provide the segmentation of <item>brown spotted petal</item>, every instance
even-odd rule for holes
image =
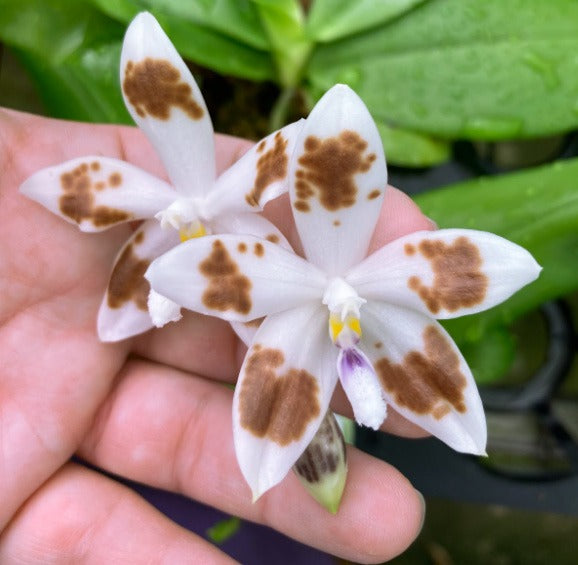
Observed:
[[[494,234],[479,231],[459,229],[448,229],[431,232],[417,232],[394,241],[380,249],[350,271],[345,278],[363,298],[378,300],[415,309],[438,319],[445,319],[483,311],[505,300],[522,287],[536,279],[541,269],[532,256],[523,248]]]
[[[319,303],[327,282],[325,275],[308,262],[282,247],[267,240],[249,236],[229,234],[192,239],[176,247],[153,262],[146,275],[154,290],[187,309],[219,317],[228,321],[249,321],[311,301]]]
[[[371,116],[360,98],[346,85],[336,85],[325,94],[313,109],[300,133],[290,167],[290,197],[296,223],[306,256],[310,261],[333,276],[342,274],[365,257],[370,239],[376,224],[387,183],[387,170],[380,136]]]
[[[361,347],[372,363],[381,385],[386,402],[404,417],[436,436],[457,451],[483,455],[486,445],[486,423],[483,409],[476,385],[470,370],[454,342],[440,324],[425,315],[410,309],[376,302],[368,302],[363,309],[363,337]]]
[[[271,134],[259,142],[222,174],[217,179],[215,187],[207,197],[207,204],[212,214],[251,212],[262,210],[267,203],[288,191],[289,183],[289,164],[297,139],[305,120],[299,120]]]
[[[147,136],[161,158],[174,187],[185,195],[202,196],[210,190],[215,180],[215,166],[213,130],[209,114],[199,89],[186,65],[152,14],[144,12],[136,16],[128,28],[124,39],[121,59],[120,80],[125,103],[134,120]]]
[[[144,275],[151,262],[158,256],[179,243],[178,233],[173,230],[163,230],[156,220],[148,220],[139,228],[121,249],[115,261],[107,290],[100,307],[97,324],[100,341],[115,342],[139,334],[154,326],[147,308],[147,303],[150,287]]]
[[[336,382],[335,366],[337,351],[327,337],[327,311],[323,306],[307,305],[267,317],[259,329],[244,361],[235,391],[233,410],[235,448],[241,470],[252,490],[255,499],[282,480],[314,437],[327,410]]]
[[[292,250],[291,246],[283,234],[270,222],[260,215],[252,213],[242,213],[231,215],[222,215],[217,218],[210,224],[215,233],[245,234],[249,233],[255,236],[277,245],[287,250]],[[252,343],[255,334],[262,320],[258,318],[249,322],[231,322],[231,325],[238,337],[248,346]]]
[[[123,161],[103,157],[89,156],[68,161],[39,171],[27,179],[19,188],[22,193],[66,220],[79,226],[82,231],[91,232],[100,231],[126,221],[149,218],[172,203],[179,196],[168,184],[138,168]]]

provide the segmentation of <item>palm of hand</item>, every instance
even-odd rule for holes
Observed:
[[[99,342],[94,322],[114,257],[129,233],[126,227],[95,235],[81,233],[18,194],[17,186],[36,170],[80,155],[97,154],[121,158],[158,173],[161,166],[138,132],[127,129],[69,124],[0,111],[0,365],[0,561],[11,556],[26,560],[36,552],[44,557],[78,555],[104,563],[112,556],[130,555],[130,562],[157,558],[177,562],[193,548],[200,561],[229,562],[222,553],[164,518],[126,488],[100,474],[68,462],[74,452],[112,472],[164,488],[176,490],[233,513],[268,524],[300,540],[359,561],[374,553],[380,561],[401,551],[414,537],[422,512],[410,485],[395,470],[355,452],[350,455],[350,474],[368,489],[357,510],[345,497],[340,517],[328,517],[291,479],[253,506],[234,460],[230,415],[231,390],[205,380],[234,381],[238,364],[237,343],[225,323],[188,315],[177,332],[174,327],[113,345]],[[382,512],[377,502],[405,508],[405,518],[385,517],[390,532],[364,539],[364,546],[359,546],[359,533],[353,525],[362,513],[368,521]],[[221,160],[228,160],[245,145],[229,141],[220,145]],[[388,474],[389,486],[375,486]],[[295,519],[305,511],[311,518],[305,521]],[[288,509],[289,496],[300,502]],[[339,535],[326,527],[331,519]]]

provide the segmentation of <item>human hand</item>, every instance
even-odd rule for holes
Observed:
[[[244,350],[226,322],[189,313],[180,322],[119,343],[101,344],[96,333],[96,316],[116,252],[129,235],[129,227],[121,226],[99,234],[84,234],[18,193],[20,183],[38,169],[89,154],[120,158],[160,176],[163,166],[138,129],[61,122],[8,111],[0,111],[0,290],[3,300],[0,309],[0,484],[0,562],[163,562],[229,562],[228,558],[209,543],[171,522],[124,486],[99,473],[69,462],[73,453],[108,472],[185,495],[238,516],[270,526],[302,542],[356,562],[380,562],[391,558],[405,549],[418,533],[424,512],[418,494],[393,467],[349,447],[349,476],[338,515],[332,517],[303,490],[296,477],[291,476],[254,504],[236,463],[232,439],[231,409],[232,391],[225,384],[235,382]],[[409,199],[394,189],[389,189],[372,249],[409,232],[431,226]],[[217,157],[221,170],[250,147],[247,141],[218,136]],[[269,205],[269,213],[295,244],[295,232],[287,222],[287,201],[282,199]],[[386,421],[387,431],[418,436],[420,432],[392,412]],[[338,391],[334,408],[346,413],[344,396]]]

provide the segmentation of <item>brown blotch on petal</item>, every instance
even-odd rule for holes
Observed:
[[[246,199],[247,203],[254,207],[259,206],[261,196],[269,185],[277,181],[283,180],[287,176],[288,164],[287,146],[288,140],[283,137],[279,131],[273,138],[273,146],[265,152],[263,152],[266,146],[264,139],[259,145],[257,151],[262,153],[257,162],[257,174],[254,183],[254,185],[246,195]]]
[[[256,243],[254,246],[254,254],[258,257],[263,257],[265,253],[265,251],[264,246],[260,243]]]
[[[383,347],[383,343],[379,341],[374,343],[374,347],[377,349],[379,349]]]
[[[416,249],[414,245],[410,243],[406,243],[404,246],[404,251],[406,255],[410,256],[415,254],[416,253]]]
[[[278,235],[274,234],[271,234],[266,236],[266,240],[270,241],[272,243],[277,244],[280,240]]]
[[[411,351],[405,355],[401,363],[393,363],[386,357],[379,359],[374,366],[383,386],[395,399],[399,405],[421,415],[431,414],[435,419],[441,419],[451,411],[450,404],[457,411],[463,414],[466,410],[464,395],[467,381],[460,369],[460,359],[446,338],[435,325],[425,327],[423,334],[424,352]]]
[[[381,195],[381,191],[378,189],[376,189],[372,191],[367,195],[368,200],[372,200],[377,198]]]
[[[472,307],[481,303],[485,298],[489,284],[487,276],[481,271],[482,259],[479,249],[466,236],[459,236],[451,245],[439,240],[423,240],[418,246],[419,252],[430,262],[434,277],[431,288],[424,284],[419,277],[413,276],[408,279],[408,287],[417,293],[432,313],[436,314],[443,308],[450,312],[454,312],[463,307]]]
[[[283,447],[300,439],[303,435],[308,424],[320,414],[319,388],[313,375],[302,369],[290,368],[281,376],[277,371],[284,361],[284,356],[281,350],[268,348],[254,347],[247,361],[244,378],[239,395],[239,405],[241,426],[257,437],[270,439]]]
[[[194,120],[202,119],[205,110],[194,100],[192,89],[189,84],[181,81],[181,73],[167,60],[147,57],[144,61],[127,63],[122,87],[125,94],[139,116],[144,118],[147,114],[161,120],[169,120],[172,107],[178,107]]]
[[[101,166],[99,162],[97,161],[95,161],[90,164],[90,166],[91,170],[95,171],[99,171]]]
[[[354,131],[345,130],[335,137],[320,139],[314,136],[309,136],[305,141],[304,146],[305,152],[297,161],[302,168],[297,170],[296,194],[295,209],[302,211],[309,211],[309,205],[307,200],[316,195],[323,207],[330,211],[334,211],[354,205],[356,201],[358,189],[353,175],[369,170],[376,158],[375,154],[363,155],[368,143]]]
[[[150,286],[144,275],[151,261],[140,259],[134,252],[133,245],[129,244],[124,250],[115,265],[109,283],[107,297],[108,306],[113,309],[118,309],[132,300],[140,310],[147,311],[147,301],[150,289]]]
[[[237,248],[240,253],[245,253],[247,250],[247,246],[245,243],[241,242],[242,243],[239,243]]]
[[[108,179],[108,182],[111,187],[117,187],[121,185],[122,181],[122,176],[120,173],[116,172],[110,175]]]
[[[341,226],[341,222],[339,220],[335,220],[333,223],[334,226],[337,227]]]
[[[88,164],[84,163],[71,170],[62,174],[60,179],[63,192],[59,200],[59,207],[62,214],[70,218],[78,224],[85,220],[91,220],[96,227],[104,227],[133,218],[129,213],[111,207],[95,205],[94,192],[105,188],[104,184],[100,181],[93,183]]]
[[[294,203],[294,208],[299,211],[302,212],[309,212],[310,210],[310,205],[303,201],[298,201]]]
[[[233,310],[242,314],[248,314],[252,306],[250,292],[252,285],[250,280],[242,274],[221,240],[216,240],[213,244],[211,253],[199,266],[199,271],[210,281],[202,296],[203,303],[210,309],[221,311]]]

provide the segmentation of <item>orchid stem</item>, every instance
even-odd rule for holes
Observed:
[[[272,132],[277,130],[284,126],[287,122],[287,118],[289,111],[290,105],[295,95],[296,89],[292,87],[288,87],[283,89],[274,104],[269,117],[269,131]]]

